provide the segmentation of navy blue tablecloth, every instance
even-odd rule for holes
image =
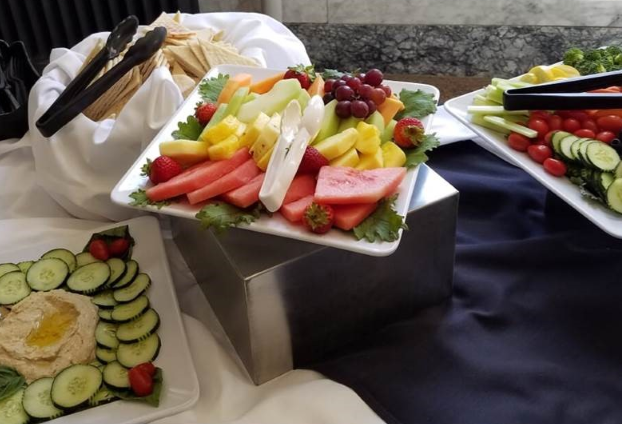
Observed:
[[[392,325],[316,364],[312,368],[353,389],[389,424],[514,424],[598,424],[622,422],[622,242],[605,234],[521,170],[510,165],[469,141],[441,147],[433,152],[429,165],[460,191],[456,260],[453,298],[445,304],[422,311],[409,320]]]

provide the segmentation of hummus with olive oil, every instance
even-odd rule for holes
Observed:
[[[0,364],[14,368],[24,376],[29,383],[43,377],[53,377],[69,365],[89,363],[94,360],[96,344],[95,331],[98,321],[98,307],[92,303],[89,297],[60,290],[54,290],[49,292],[35,292],[14,306],[9,314],[0,321]]]

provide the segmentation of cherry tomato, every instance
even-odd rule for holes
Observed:
[[[594,139],[595,137],[595,132],[589,129],[582,129],[575,131],[573,134],[578,137],[585,138],[589,138]]]
[[[530,139],[520,134],[516,133],[511,133],[508,137],[508,145],[515,150],[523,152],[526,152],[531,143]]]
[[[541,119],[547,121],[551,118],[551,114],[546,111],[538,110],[535,111],[531,111],[530,115],[530,119]]]
[[[565,164],[561,160],[550,158],[548,158],[543,161],[543,166],[545,170],[552,175],[560,177],[565,175],[567,169]]]
[[[129,370],[128,375],[130,383],[132,390],[137,396],[142,397],[150,395],[153,391],[154,387],[153,377],[145,371],[136,367]]]
[[[613,132],[607,131],[601,131],[603,132],[599,132],[596,136],[595,139],[606,143],[611,143],[614,138],[616,138],[616,136]]]
[[[111,256],[116,257],[120,257],[124,255],[128,249],[130,244],[128,240],[124,238],[118,238],[111,243],[109,247],[109,252]]]
[[[146,372],[148,375],[152,376],[154,375],[156,371],[156,367],[151,362],[147,362],[138,365],[133,368]]]
[[[569,132],[569,133],[573,133],[578,130],[581,129],[581,125],[579,121],[575,119],[571,118],[566,118],[563,122],[562,126],[563,130]]]
[[[90,243],[89,247],[89,251],[92,256],[99,260],[104,261],[108,260],[110,256],[110,251],[109,253],[108,247],[105,241],[101,239],[97,239],[99,240],[94,240]]]
[[[596,123],[593,119],[587,119],[580,122],[583,129],[591,130],[592,131],[596,134],[598,131],[598,127]]]
[[[550,147],[552,147],[552,137],[556,131],[550,131],[549,134],[548,132],[544,138],[544,144]]]
[[[559,110],[554,113],[564,119],[570,118],[571,117],[570,114],[571,111],[565,110]]]
[[[546,159],[551,158],[553,154],[551,148],[545,145],[530,145],[527,150],[528,155],[537,163],[543,163]]]
[[[562,128],[563,119],[560,116],[556,115],[551,115],[551,116],[548,121],[549,129],[549,130],[553,131],[554,130],[561,130]]]
[[[622,130],[622,117],[611,115],[602,117],[598,118],[597,121],[598,126],[601,130],[613,132],[617,134]]]
[[[542,119],[532,118],[531,118],[528,123],[528,127],[538,132],[538,136],[540,137],[544,137],[549,131],[549,127],[546,121]]]
[[[567,112],[569,118],[575,119],[581,122],[582,121],[589,119],[589,115],[586,112],[577,110],[573,110]]]

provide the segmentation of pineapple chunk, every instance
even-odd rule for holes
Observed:
[[[269,116],[262,112],[256,119],[249,127],[243,137],[240,138],[240,147],[251,146],[257,139],[263,130],[270,120]]]
[[[358,139],[354,147],[360,152],[364,154],[372,154],[376,152],[380,145],[380,132],[378,128],[374,125],[368,124],[364,122],[360,122],[357,127],[358,135]]]
[[[404,165],[406,161],[406,156],[403,150],[393,142],[386,142],[381,146],[383,158],[384,167],[400,167]]]
[[[228,159],[239,149],[239,138],[235,135],[231,135],[222,141],[217,144],[211,146],[208,148],[210,160],[216,161]]]
[[[262,171],[266,171],[267,168],[274,149],[274,144],[261,158],[257,163],[257,167],[261,169]]]
[[[330,161],[330,166],[339,167],[355,167],[359,162],[359,156],[355,148],[352,148],[342,155]]]
[[[159,145],[160,155],[167,156],[172,158],[182,165],[191,165],[209,159],[209,154],[208,150],[209,144],[199,141],[178,139],[170,141],[163,142]]]
[[[250,148],[250,151],[256,163],[258,163],[275,144],[280,134],[280,130],[281,116],[276,112],[262,131],[257,139]]]
[[[358,134],[357,130],[353,128],[349,128],[344,131],[327,138],[321,141],[314,146],[320,153],[330,161],[342,155],[355,145],[358,139]]]
[[[245,134],[247,127],[247,125],[241,122],[234,134],[239,139]]]
[[[200,141],[204,141],[213,145],[218,143],[224,140],[231,135],[235,134],[239,127],[241,123],[233,115],[229,115],[220,122],[207,130],[201,133],[200,137]]]
[[[369,170],[383,167],[383,152],[381,148],[379,148],[372,154],[361,154],[359,162],[355,168],[361,170]]]

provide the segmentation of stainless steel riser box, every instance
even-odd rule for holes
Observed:
[[[172,225],[175,240],[255,384],[261,384],[294,368],[303,367],[333,350],[385,325],[409,317],[419,309],[441,302],[451,294],[453,273],[458,192],[431,169],[421,166],[407,219],[410,230],[405,232],[398,250],[391,256],[379,258],[234,228],[222,235],[200,230],[198,221],[174,218]]]

